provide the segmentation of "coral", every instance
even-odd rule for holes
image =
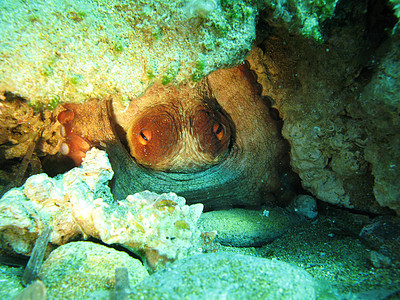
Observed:
[[[125,200],[114,202],[113,197],[107,184],[113,175],[110,164],[104,151],[94,148],[87,152],[81,166],[54,178],[50,178],[45,174],[31,176],[22,187],[13,189],[6,193],[0,200],[0,239],[4,248],[10,248],[20,254],[29,255],[37,237],[44,229],[48,225],[53,228],[50,238],[51,243],[61,245],[82,234],[98,238],[107,243],[111,244],[118,243],[146,259],[151,268],[156,269],[170,261],[187,256],[201,248],[200,231],[196,228],[196,223],[202,212],[203,204],[185,205],[185,199],[173,193],[159,195],[147,191],[128,196]]]
[[[0,6],[0,56],[6,58],[0,61],[0,93],[8,91],[26,98],[33,104],[40,106],[54,103],[55,98],[60,102],[80,102],[92,98],[103,98],[111,96],[124,100],[138,98],[154,81],[173,82],[181,82],[191,79],[193,73],[198,77],[205,76],[214,70],[240,63],[255,37],[255,22],[257,11],[248,1],[242,0],[232,4],[219,5],[218,1],[187,1],[183,0],[169,1],[156,0],[152,1],[84,1],[80,0],[56,1],[1,1]],[[203,55],[207,63],[202,71],[196,67],[198,55]]]
[[[60,126],[55,117],[59,112],[58,108],[53,109],[50,107],[43,111],[37,111],[25,101],[8,93],[2,98],[0,95],[0,164],[1,168],[0,173],[0,196],[6,191],[13,187],[22,185],[25,179],[32,175],[42,172],[42,158],[47,155],[54,155],[60,150],[62,139],[60,133]]]
[[[34,143],[35,145],[36,153],[40,155],[49,154],[53,155],[59,151],[61,143],[61,137],[59,131],[60,125],[55,121],[55,117],[59,112],[58,110],[52,111],[48,110],[41,112],[37,112],[23,100],[11,97],[11,95],[6,95],[2,100],[0,97],[0,155],[6,159],[23,158],[28,151],[29,147]]]

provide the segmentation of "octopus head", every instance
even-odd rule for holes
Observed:
[[[220,110],[203,102],[196,106],[181,107],[171,103],[157,105],[147,109],[137,118],[133,120],[127,132],[127,138],[131,154],[138,164],[155,170],[171,172],[192,172],[205,169],[220,162],[225,156],[232,142],[232,125],[227,116]]]

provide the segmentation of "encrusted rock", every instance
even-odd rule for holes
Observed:
[[[187,1],[183,0],[169,1],[84,1],[80,0],[54,1],[17,1],[0,3],[0,56],[8,58],[0,61],[0,94],[5,91],[21,95],[33,102],[47,104],[51,103],[84,101],[93,98],[104,98],[112,95],[126,100],[136,98],[157,80],[164,84],[193,79],[197,80],[220,67],[240,63],[255,37],[255,21],[258,10],[246,1],[229,2],[222,6],[219,1],[206,13],[201,13],[202,1]]]
[[[73,216],[85,234],[98,238],[109,244],[119,244],[145,258],[151,269],[157,269],[169,261],[173,261],[199,251],[200,243],[200,232],[197,228],[196,223],[202,212],[203,204],[186,205],[184,198],[172,193],[158,195],[147,191],[129,196],[125,199],[116,203],[108,203],[100,198],[94,201],[88,201],[84,198],[77,198],[70,202]]]
[[[13,189],[6,193],[0,200],[0,240],[3,247],[7,248],[11,247],[14,251],[20,254],[29,255],[38,236],[44,229],[46,225],[52,226],[53,230],[50,239],[51,243],[60,245],[78,236],[82,231],[73,219],[70,208],[70,201],[76,198],[83,197],[88,201],[92,201],[104,191],[108,189],[107,184],[114,174],[105,152],[94,148],[88,152],[82,167],[73,169],[63,175],[51,178],[44,173],[32,176],[28,179],[22,187]]]
[[[1,281],[0,290],[0,299],[10,299],[10,296],[16,296],[20,294],[23,290],[23,286],[21,284],[21,277],[23,272],[22,268],[17,268],[13,266],[9,266],[1,264],[0,267],[0,283]]]
[[[91,236],[101,239],[106,243],[117,243],[134,252],[146,260],[151,269],[155,269],[171,261],[201,251],[201,236],[196,224],[202,212],[203,204],[197,204],[189,206],[185,204],[185,199],[173,193],[159,195],[148,191],[128,196],[125,200],[115,202],[107,184],[114,174],[105,152],[94,148],[87,153],[82,165],[54,178],[50,178],[45,174],[32,175],[22,187],[13,189],[6,193],[0,200],[0,241],[2,247],[9,248],[20,254],[29,255],[38,236],[44,229],[48,225],[54,228],[49,241],[54,244],[61,245],[80,235]]]
[[[308,1],[249,1],[245,0],[227,1],[206,0],[144,1],[85,1],[79,0],[47,1],[24,1],[0,2],[0,56],[7,58],[0,61],[0,94],[6,91],[21,95],[36,103],[52,104],[60,102],[83,101],[92,98],[118,97],[126,100],[136,98],[156,81],[164,83],[198,80],[216,69],[240,63],[251,46],[255,36],[258,11],[268,6],[269,20],[291,28],[295,32],[321,40],[320,23],[333,15],[337,0],[319,2],[315,4]]]
[[[379,69],[374,75],[371,81],[365,88],[363,92],[360,96],[359,103],[366,113],[366,117],[370,121],[365,123],[368,135],[368,140],[365,151],[366,160],[371,163],[374,177],[374,194],[377,201],[380,205],[388,207],[400,214],[400,108],[400,42],[399,33],[394,38],[388,53],[383,58]]]

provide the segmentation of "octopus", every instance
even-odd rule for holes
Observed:
[[[280,188],[278,172],[280,161],[284,147],[275,122],[270,115],[270,109],[262,98],[254,76],[247,63],[234,68],[217,70],[196,84],[171,85],[153,84],[144,95],[131,101],[128,107],[123,106],[119,100],[108,99],[104,100],[93,99],[81,104],[65,104],[64,109],[58,116],[64,138],[62,153],[70,157],[78,166],[90,147],[98,147],[106,150],[115,174],[112,184],[112,191],[115,199],[124,199],[127,195],[146,190],[158,193],[173,192],[186,198],[188,204],[202,202],[206,209],[233,207],[256,207],[265,202],[269,195]]]

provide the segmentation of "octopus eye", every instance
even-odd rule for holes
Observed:
[[[168,167],[170,157],[169,156],[176,147],[179,127],[175,118],[176,115],[174,111],[170,111],[165,106],[160,105],[143,112],[142,117],[137,119],[132,122],[130,127],[127,132],[127,139],[129,146],[131,155],[133,156],[138,164],[149,167],[155,170],[166,170]]]
[[[139,132],[138,139],[139,143],[143,145],[147,145],[148,143],[151,139],[152,138],[152,134],[150,130],[148,129],[143,129]]]
[[[219,123],[215,123],[213,127],[213,131],[218,140],[220,140],[220,141],[224,138],[225,134],[225,131],[223,125]]]
[[[231,132],[228,120],[221,113],[217,111],[216,112],[206,109],[200,109],[194,113],[191,122],[192,129],[194,134],[197,138],[200,150],[205,153],[211,157],[216,158],[225,153],[229,147]]]

